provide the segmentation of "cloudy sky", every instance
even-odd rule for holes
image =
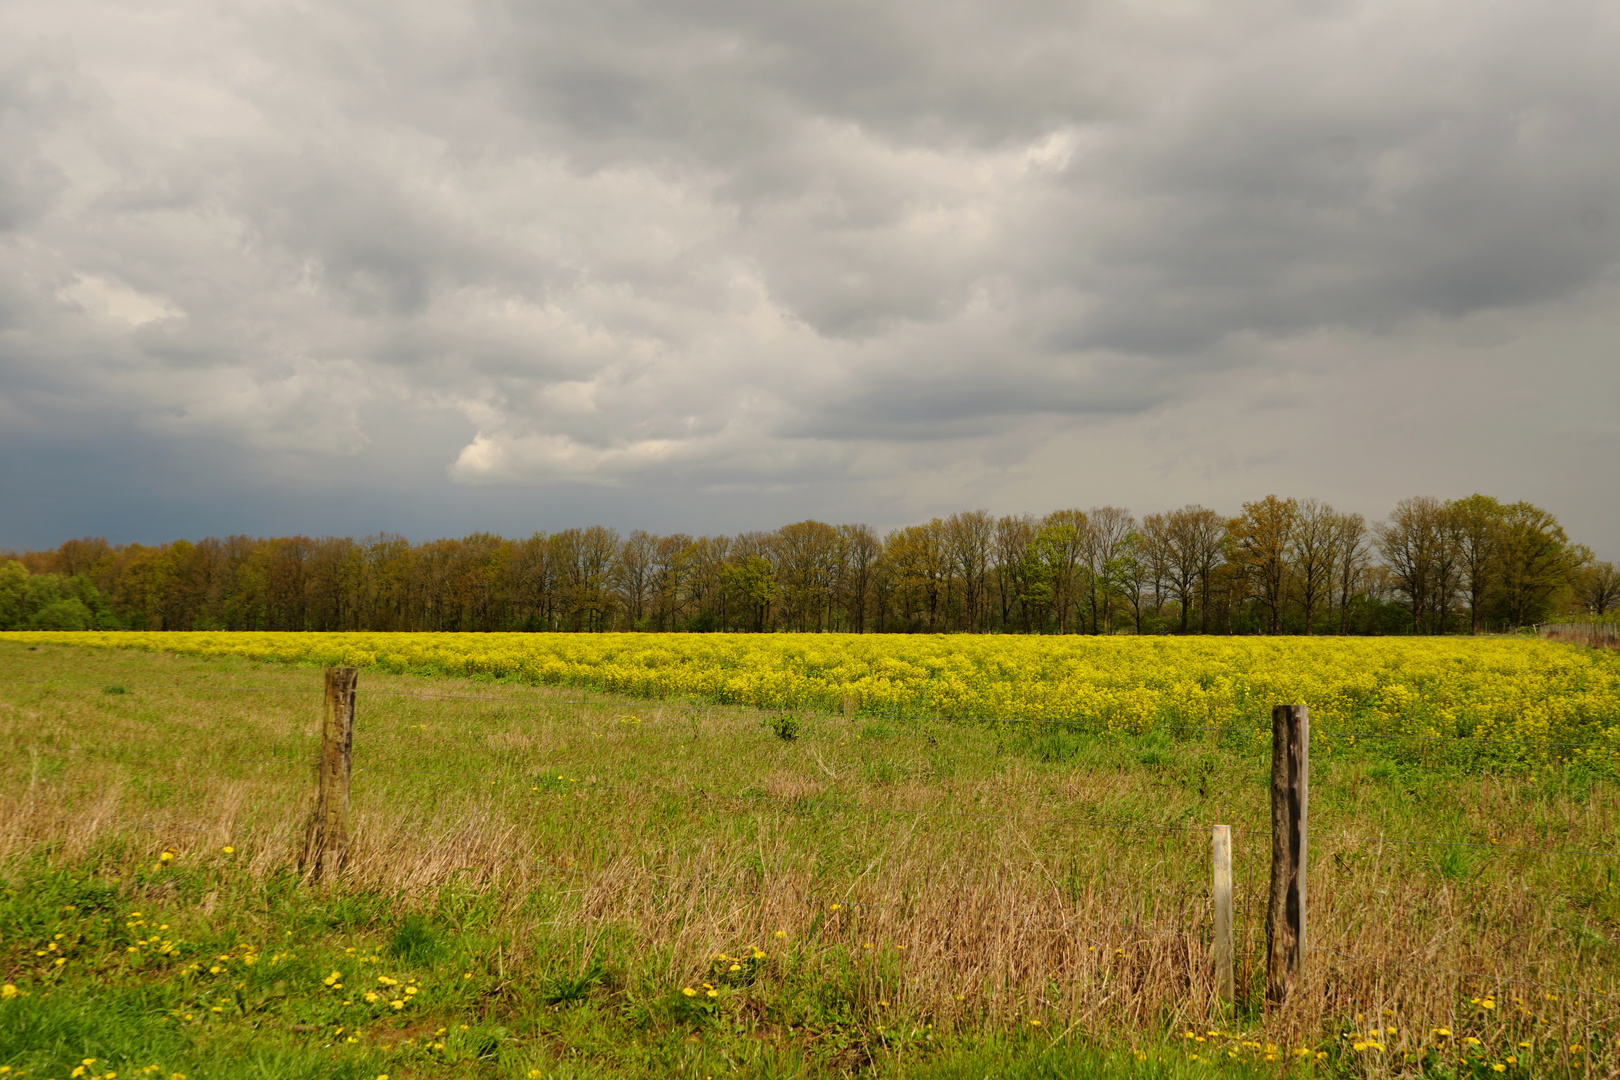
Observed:
[[[614,0],[502,3],[19,0],[0,7],[0,546],[44,546],[81,533],[144,541],[227,533],[521,534],[595,522],[663,531],[763,529],[806,517],[896,525],[968,507],[1010,512],[1115,503],[1143,513],[1196,501],[1227,511],[1268,493],[1314,496],[1378,518],[1404,495],[1485,492],[1544,504],[1605,558],[1620,556],[1620,63],[1620,7],[1606,0],[1119,0],[822,0]]]

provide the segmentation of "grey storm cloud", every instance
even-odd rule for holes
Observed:
[[[96,446],[111,471],[140,456],[144,489],[162,495],[160,459],[215,461],[219,488],[295,506],[301,473],[339,469],[396,500],[455,504],[467,489],[738,492],[734,520],[751,492],[802,490],[827,505],[930,510],[893,492],[928,489],[954,507],[1041,488],[1040,448],[1067,431],[1140,419],[1144,447],[1163,416],[1219,393],[1260,408],[1245,387],[1315,368],[1301,341],[1398,354],[1504,310],[1556,337],[1562,320],[1611,305],[1620,250],[1620,13],[1598,1],[1478,5],[1451,0],[1197,3],[670,2],[263,5],[172,0],[133,7],[27,0],[0,13],[0,453],[45,473]],[[1371,474],[1350,490],[1370,499],[1414,493]],[[1571,390],[1613,359],[1592,355],[1570,370]],[[1143,495],[1170,501],[1184,489],[1154,485],[1149,469]],[[1616,430],[1591,420],[1587,436],[1611,446]],[[1223,440],[1179,450],[1207,463]],[[81,520],[52,509],[51,529]]]

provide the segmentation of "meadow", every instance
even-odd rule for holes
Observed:
[[[318,1077],[791,1076],[1615,1075],[1620,998],[1616,657],[1541,641],[1251,641],[671,636],[0,634],[0,940],[0,1069],[45,1080],[141,1075]],[[1310,948],[1302,990],[1279,1008],[1264,1001],[1264,911],[1269,863],[1269,706],[1292,699],[1311,705],[1313,722]],[[308,882],[297,869],[320,715],[322,665],[360,662],[351,860],[335,880]],[[1209,825],[1232,825],[1240,937],[1237,1005],[1220,1004],[1210,975]]]

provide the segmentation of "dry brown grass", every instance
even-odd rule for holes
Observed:
[[[1348,1025],[1394,1021],[1393,1054],[1429,1042],[1439,1026],[1508,1046],[1532,1030],[1589,1045],[1613,1045],[1620,990],[1615,858],[1549,852],[1430,848],[1332,837],[1407,837],[1528,847],[1613,850],[1620,792],[1607,780],[1580,787],[1554,775],[1425,777],[1417,765],[1390,773],[1380,758],[1325,756],[1314,763],[1309,967],[1301,992],[1281,1009],[1260,1002],[1267,861],[1265,762],[1255,754],[1197,741],[1153,750],[1123,743],[1083,746],[1062,762],[1043,762],[1021,734],[981,727],[881,726],[859,716],[807,716],[800,739],[780,741],[757,713],[637,702],[577,707],[578,693],[362,674],[355,756],[354,851],[337,891],[381,891],[421,905],[456,887],[493,898],[516,965],[569,936],[590,948],[608,932],[630,939],[641,965],[629,982],[649,987],[697,982],[715,954],[756,943],[793,957],[792,980],[847,984],[862,1007],[929,1018],[936,1024],[1010,1025],[1036,1018],[1077,1031],[1134,1037],[1223,1023],[1210,969],[1209,822],[1233,825],[1240,957],[1240,1023],[1282,1046],[1316,1045]],[[58,863],[134,868],[168,848],[190,858],[235,845],[241,871],[260,881],[294,871],[308,808],[321,683],[318,670],[0,646],[0,680],[57,679],[54,687],[0,681],[0,729],[8,746],[0,795],[0,868],[49,854]],[[1176,827],[1120,830],[1096,822],[1142,822]]]

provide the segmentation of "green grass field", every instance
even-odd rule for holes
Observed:
[[[1263,921],[1269,859],[1268,761],[1251,738],[1199,732],[1114,736],[1058,725],[950,724],[635,701],[554,688],[362,672],[355,745],[353,851],[336,880],[303,880],[297,861],[313,797],[320,668],[0,641],[0,769],[0,1068],[41,1080],[102,1076],[268,1077],[793,1076],[1017,1077],[1106,1076],[1615,1075],[1620,986],[1617,783],[1593,762],[1491,768],[1421,744],[1324,745],[1313,752],[1310,960],[1301,992],[1279,1009],[1263,1002]],[[1233,826],[1239,927],[1239,1002],[1223,1012],[1210,974],[1209,824]]]

